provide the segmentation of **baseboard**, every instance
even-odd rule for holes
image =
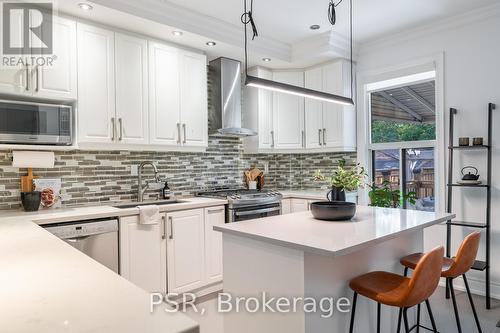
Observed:
[[[471,292],[476,295],[485,296],[485,282],[484,280],[471,277],[468,276],[467,278]],[[495,282],[490,282],[491,292],[491,297],[495,299],[500,300],[500,284]],[[465,292],[465,286],[461,278],[457,278],[454,282],[454,286],[456,290],[463,291]],[[441,287],[445,287],[445,281],[442,279],[439,284]]]

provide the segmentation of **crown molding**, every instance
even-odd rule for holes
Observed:
[[[97,4],[121,11],[179,29],[235,46],[242,47],[243,43],[244,30],[242,26],[237,26],[226,22],[188,9],[165,0],[92,0]],[[249,48],[251,52],[278,59],[285,61],[291,61],[292,48],[289,44],[263,36],[259,36],[255,41],[249,41]]]
[[[321,61],[327,58],[331,59],[338,58],[350,59],[350,39],[333,31],[327,31],[316,36],[299,41],[292,46],[292,60],[294,61],[315,60],[316,59]],[[353,45],[353,60],[355,60],[357,47],[355,42]]]
[[[423,38],[430,35],[434,35],[439,32],[442,32],[484,21],[490,19],[500,17],[500,3],[475,9],[466,13],[457,15],[404,31],[396,33],[388,34],[382,37],[367,42],[361,43],[359,50],[360,55],[373,52],[405,42],[416,39]]]

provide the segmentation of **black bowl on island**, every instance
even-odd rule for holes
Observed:
[[[356,204],[351,202],[339,201],[322,201],[311,203],[311,211],[315,219],[331,221],[346,221],[350,220],[354,217],[356,210]]]

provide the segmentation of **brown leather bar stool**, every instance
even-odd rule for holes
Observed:
[[[432,322],[434,332],[438,332],[434,321],[433,316],[428,299],[434,292],[438,285],[440,279],[441,269],[443,263],[444,247],[439,247],[422,256],[416,267],[412,277],[407,277],[392,273],[379,271],[373,272],[354,278],[350,283],[350,287],[354,292],[352,313],[349,333],[353,331],[357,298],[358,294],[362,295],[377,302],[377,333],[380,333],[380,312],[381,304],[400,308],[400,314],[403,313],[406,332],[410,332],[408,323],[407,310],[412,307],[425,302]]]
[[[477,327],[479,332],[482,333],[481,327],[471,294],[467,279],[465,274],[470,270],[475,261],[479,246],[480,240],[480,232],[473,232],[464,239],[457,253],[456,257],[452,258],[444,258],[442,268],[441,277],[446,278],[446,282],[450,289],[458,332],[462,332],[453,284],[453,280],[458,277],[462,276],[463,278],[469,300],[473,313]],[[405,276],[407,275],[408,269],[415,269],[424,255],[420,253],[416,253],[405,257],[400,260],[401,264],[405,267]]]

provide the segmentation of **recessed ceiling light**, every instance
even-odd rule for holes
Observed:
[[[312,30],[316,30],[320,29],[320,25],[314,24],[315,25],[311,25],[310,28]]]
[[[78,5],[82,10],[89,11],[93,9],[93,6],[88,3],[79,3]]]
[[[210,41],[205,43],[207,44],[205,45],[210,46],[215,46],[216,44],[216,42],[212,41]]]
[[[175,36],[182,36],[183,34],[183,32],[181,31],[172,31],[172,34]]]
[[[262,58],[262,61],[267,62],[271,62],[271,58],[269,58],[265,57],[267,58]]]

